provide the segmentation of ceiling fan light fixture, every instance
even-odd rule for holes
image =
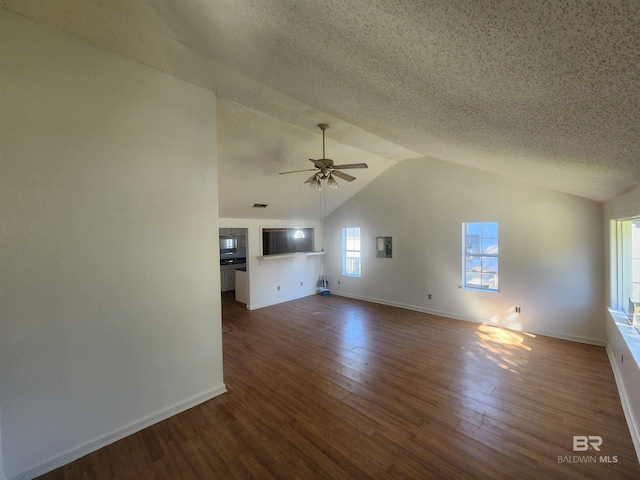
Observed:
[[[331,174],[329,175],[327,179],[327,184],[328,188],[332,189],[336,189],[338,188],[338,184]]]
[[[322,185],[320,179],[316,176],[310,183],[311,188],[317,191],[321,191],[322,189]]]
[[[325,157],[325,131],[329,128],[328,124],[323,123],[317,125],[322,131],[322,140],[323,154],[322,159],[309,159],[313,164],[315,168],[283,172],[279,174],[286,174],[310,171],[315,171],[314,175],[303,183],[309,184],[314,190],[322,191],[322,182],[326,181],[328,189],[338,189],[338,184],[333,175],[347,182],[351,182],[357,178],[340,171],[343,169],[349,169],[368,168],[366,163],[334,165],[334,161]]]

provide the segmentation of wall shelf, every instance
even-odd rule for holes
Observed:
[[[322,251],[314,252],[298,252],[278,254],[266,255],[256,257],[261,261],[266,260],[271,260],[291,258],[309,256],[323,255],[326,252]]]

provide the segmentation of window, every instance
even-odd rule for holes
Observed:
[[[348,276],[361,277],[361,253],[360,228],[343,228],[343,275]]]
[[[498,292],[498,222],[483,222],[481,223],[463,223],[463,287],[470,289],[479,289]]]
[[[640,327],[640,217],[635,218],[611,220],[611,307],[627,312],[630,323]]]

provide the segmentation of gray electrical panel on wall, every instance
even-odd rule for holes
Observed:
[[[388,236],[383,237],[377,237],[376,242],[376,254],[377,258],[392,258],[392,237]]]

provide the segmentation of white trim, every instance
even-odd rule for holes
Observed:
[[[163,410],[158,411],[146,417],[128,424],[116,430],[67,450],[48,459],[39,464],[6,480],[28,480],[56,469],[110,444],[150,426],[191,408],[226,392],[226,386],[222,384],[217,387],[213,388]]]
[[[392,306],[447,318],[473,323],[495,325],[515,331],[520,331],[559,339],[600,346],[606,346],[606,341],[592,338],[565,334],[565,333],[526,328],[509,328],[508,326],[496,324],[485,318],[465,316],[457,315],[453,313],[435,310],[417,306],[405,304],[379,299],[340,292],[332,291],[334,295],[362,300],[385,305]]]
[[[283,303],[307,297],[312,296],[318,293],[316,286],[312,292],[308,292],[288,297],[276,299],[261,303],[256,304],[252,303],[247,304],[247,310],[255,310]]]
[[[617,361],[617,356],[608,343],[606,350],[614,375],[621,400],[622,406],[639,462],[640,462],[640,420],[636,416],[633,406],[635,402],[628,393],[625,383],[623,374]],[[620,334],[628,351],[631,355],[632,359],[635,363],[636,367],[640,367],[640,332],[632,325],[628,323],[627,316],[625,312],[609,308],[608,311],[610,318],[608,321],[612,321]]]
[[[497,289],[483,288],[473,287],[463,286],[461,285],[457,287],[464,291],[476,293],[483,293],[495,295],[499,295],[501,290]]]
[[[636,327],[636,326],[629,323],[627,313],[623,311],[611,308],[609,308],[608,311],[611,318],[621,335],[636,364],[640,367],[640,332]]]
[[[634,446],[639,463],[640,461],[640,425],[635,417],[630,399],[625,387],[622,374],[619,369],[615,356],[615,352],[613,352],[607,343],[606,350],[611,365],[621,401],[623,410]]]

